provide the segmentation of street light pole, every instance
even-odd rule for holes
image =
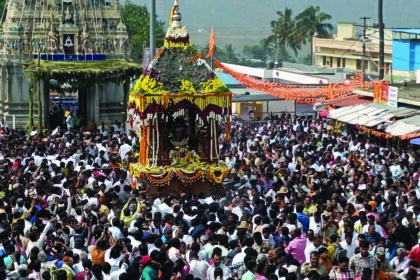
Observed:
[[[383,13],[383,0],[378,0],[378,12],[379,32],[379,80],[385,79],[384,78],[384,32]]]
[[[365,72],[366,68],[366,34],[366,30],[367,26],[366,23],[369,18],[370,20],[370,17],[365,17],[367,16],[359,18],[363,20],[363,46],[362,44],[363,49],[362,66],[362,71]]]
[[[151,9],[150,10],[150,54],[151,56],[150,61],[152,61],[155,55],[156,51],[156,35],[155,31],[156,13],[156,0],[150,0]]]

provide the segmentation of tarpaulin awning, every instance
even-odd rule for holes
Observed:
[[[395,136],[399,136],[413,133],[418,132],[420,131],[420,115],[419,115],[411,117],[402,119],[401,119],[390,125],[385,129],[385,132]]]
[[[362,104],[366,104],[373,103],[371,102],[373,101],[362,98],[361,99],[359,95],[350,95],[352,96],[343,97],[335,99],[325,101],[325,103],[333,105],[333,106],[342,107],[352,106]]]
[[[357,105],[355,106],[343,107],[338,109],[330,110],[329,113],[329,117],[333,119],[338,119],[343,116],[344,116],[352,112],[355,112],[363,109],[365,107],[362,105]]]
[[[368,127],[372,127],[386,122],[390,122],[392,118],[400,118],[407,117],[419,114],[420,111],[412,109],[406,108],[396,108],[375,103],[371,103],[369,104],[365,104],[339,108],[341,109],[332,110],[330,111],[329,118],[335,119],[342,122],[347,123],[354,125],[359,125]]]
[[[415,139],[411,139],[410,142],[412,144],[416,145],[420,145],[420,138],[413,138]]]

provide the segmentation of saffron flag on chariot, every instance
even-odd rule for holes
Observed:
[[[214,25],[212,25],[211,28],[209,42],[209,48],[208,53],[206,57],[207,58],[209,58],[213,56],[216,49],[216,43],[215,34]]]

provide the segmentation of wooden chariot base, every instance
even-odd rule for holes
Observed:
[[[196,193],[201,192],[208,194],[215,191],[218,192],[222,189],[222,181],[227,175],[229,171],[228,167],[223,164],[194,163],[189,166],[171,166],[151,168],[138,164],[130,164],[130,176],[135,176],[137,182],[146,182],[149,187],[146,188],[148,196],[157,194],[161,191],[168,195],[174,192],[177,194],[187,191],[190,193]]]
[[[208,194],[214,191],[219,192],[222,188],[221,184],[216,184],[207,180],[201,181],[197,181],[190,184],[183,183],[179,178],[173,178],[170,183],[166,186],[161,186],[150,183],[152,189],[147,192],[148,196],[152,195],[152,196],[156,195],[160,192],[162,192],[166,195],[169,195],[173,193],[179,194],[187,190],[190,194],[202,192]]]

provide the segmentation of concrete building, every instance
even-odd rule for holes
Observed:
[[[420,81],[420,29],[393,29],[392,61],[393,69],[393,75],[405,77],[409,80],[416,80],[418,84]]]
[[[359,70],[363,70],[363,61],[365,61],[365,72],[369,74],[377,74],[379,61],[379,33],[377,28],[366,27],[365,54],[363,57],[363,31],[362,27],[353,23],[338,23],[337,28],[337,33],[331,38],[323,38],[313,37],[313,64],[320,67],[346,69],[355,71]],[[391,74],[392,54],[392,30],[385,29],[385,75]]]

